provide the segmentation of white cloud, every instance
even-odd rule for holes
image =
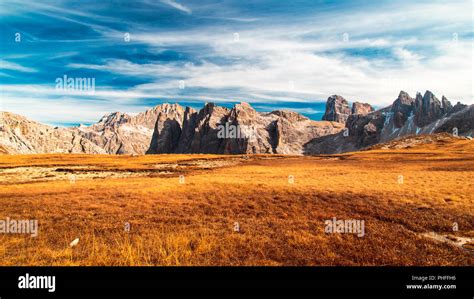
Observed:
[[[441,4],[392,4],[391,8],[383,7],[363,11],[332,13],[316,18],[303,18],[297,22],[259,23],[252,27],[246,26],[240,28],[210,27],[180,31],[156,31],[152,28],[141,28],[130,30],[133,42],[147,44],[158,51],[183,48],[200,60],[195,63],[169,62],[153,62],[141,64],[123,59],[106,59],[98,64],[84,63],[69,64],[68,67],[103,71],[133,77],[145,77],[151,81],[125,90],[120,90],[105,86],[98,86],[95,94],[83,104],[98,107],[97,111],[90,109],[83,110],[87,119],[97,119],[104,110],[112,111],[118,108],[125,112],[130,112],[133,102],[143,98],[168,99],[172,102],[182,99],[219,102],[242,100],[251,102],[266,101],[276,103],[280,101],[315,101],[324,100],[332,94],[339,94],[351,101],[365,101],[377,106],[384,106],[392,103],[402,89],[414,96],[417,91],[431,90],[439,97],[444,94],[449,100],[473,104],[473,41],[459,36],[458,42],[452,41],[453,34],[472,24],[471,1],[460,1],[455,3]],[[39,97],[39,101],[49,98],[47,111],[54,111],[54,105],[62,106],[64,102],[50,99],[56,96],[54,89],[47,87],[2,85],[2,90],[9,98],[3,102],[6,110],[20,109],[19,101],[14,102],[13,98],[21,99]],[[96,27],[109,40],[123,39],[123,33]],[[171,0],[164,0],[162,3],[191,14],[191,9]],[[376,52],[383,49],[386,53],[382,55],[366,56],[353,53]],[[40,113],[35,108],[23,108],[24,114]],[[178,80],[185,80],[186,90],[178,89]],[[20,65],[10,64],[10,68],[29,70]],[[234,41],[233,32],[239,32],[239,42]],[[83,94],[71,95],[79,102]],[[348,33],[348,41],[342,39],[342,33]]]
[[[192,10],[189,8],[175,1],[171,0],[161,0],[162,3],[170,6],[177,9],[177,10],[190,14],[192,13]]]
[[[402,64],[410,66],[416,65],[420,63],[420,61],[423,57],[408,50],[400,47],[396,47],[393,51],[396,57],[401,60]]]
[[[0,60],[0,69],[7,70],[11,70],[15,71],[31,73],[33,72],[37,72],[37,70],[33,68],[23,66],[19,64],[3,60]]]
[[[254,53],[247,45],[240,47],[229,55],[234,55],[239,50],[248,56],[231,64],[221,65],[204,60],[200,64],[184,63],[162,63],[138,64],[123,60],[111,60],[102,65],[71,65],[71,67],[83,67],[131,76],[143,75],[151,77],[154,82],[137,86],[136,89],[152,95],[166,91],[171,95],[179,95],[178,80],[184,80],[187,88],[204,88],[209,90],[209,96],[224,98],[230,96],[222,90],[235,89],[230,95],[250,100],[256,93],[269,99],[274,98],[278,101],[291,97],[304,101],[309,99],[322,100],[335,93],[340,94],[351,100],[367,101],[375,105],[389,105],[396,97],[401,88],[413,94],[417,91],[431,90],[441,96],[441,94],[469,103],[473,102],[470,79],[472,74],[472,57],[471,42],[459,42],[446,46],[440,43],[434,50],[440,55],[425,58],[401,47],[394,48],[395,55],[402,63],[366,58],[359,58],[346,55],[334,55],[309,51],[297,42],[283,41],[280,47],[277,41],[260,40],[264,44],[273,43],[274,47],[264,50],[260,55],[258,47]],[[225,55],[225,51],[216,44],[215,53],[221,56]],[[286,48],[298,48],[302,49],[288,52]]]

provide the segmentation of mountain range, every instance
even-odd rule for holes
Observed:
[[[326,154],[354,151],[409,135],[428,134],[447,132],[464,136],[472,136],[474,128],[474,105],[464,105],[459,102],[454,105],[443,96],[441,100],[428,90],[423,96],[418,92],[415,98],[410,97],[406,92],[402,91],[392,105],[375,111],[369,104],[356,102],[350,107],[348,102],[342,97],[337,95],[330,96],[327,101],[325,113],[321,121],[314,121],[296,112],[285,110],[278,110],[266,113],[257,112],[247,103],[236,104],[231,110],[208,102],[199,111],[176,104],[163,104],[133,116],[123,113],[117,112],[106,115],[93,125],[64,128],[50,126],[29,120],[23,116],[7,112],[0,112],[0,153],[17,154],[52,153],[124,154],[200,153],[219,154]],[[237,138],[219,135],[224,126],[235,128],[244,133]]]

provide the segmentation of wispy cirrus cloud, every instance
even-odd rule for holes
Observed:
[[[31,73],[32,72],[36,72],[39,71],[35,69],[30,67],[26,67],[16,63],[4,60],[0,60],[0,70],[10,70],[14,71]]]
[[[188,14],[191,14],[192,12],[193,11],[189,8],[175,1],[171,0],[161,0],[161,3],[168,5],[180,11],[184,12]]]
[[[415,4],[409,1],[381,1],[377,3],[344,1],[300,4],[265,1],[250,5],[244,1],[219,1],[205,0],[197,2],[177,1],[137,1],[134,6],[106,3],[99,5],[92,1],[86,0],[79,10],[72,10],[62,1],[53,1],[43,5],[22,1],[20,7],[10,5],[2,12],[6,39],[0,40],[5,51],[4,61],[15,64],[3,71],[2,93],[10,99],[42,97],[51,99],[46,105],[61,106],[68,99],[88,105],[108,103],[110,109],[119,108],[131,111],[163,101],[196,102],[213,101],[227,103],[244,100],[269,109],[292,106],[311,117],[318,117],[319,108],[311,105],[325,100],[329,95],[340,94],[352,101],[366,101],[378,107],[392,103],[401,88],[412,94],[429,89],[439,96],[443,94],[454,101],[474,103],[472,83],[473,34],[472,30],[471,1],[421,1]],[[53,90],[55,78],[65,75],[96,78],[96,92],[92,97],[74,93],[60,97]],[[11,37],[17,31],[28,37],[25,43],[14,44]],[[85,119],[100,118],[99,110],[94,115],[86,114]],[[3,106],[12,111],[13,100]],[[23,114],[31,115],[35,112],[23,108]],[[186,84],[184,89],[179,88],[181,79]],[[123,39],[127,32],[131,40]],[[308,106],[301,108],[297,102]]]

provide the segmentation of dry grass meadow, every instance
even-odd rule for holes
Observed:
[[[0,219],[38,219],[40,232],[36,238],[28,235],[0,234],[0,265],[221,265],[474,265],[473,245],[474,229],[474,142],[469,140],[452,139],[406,149],[377,149],[355,153],[309,157],[273,156],[160,155],[132,156],[55,154],[39,155],[0,155]],[[360,238],[353,234],[326,234],[324,221],[334,217],[341,219],[360,219],[365,221],[365,236]],[[80,241],[74,248],[68,245],[77,237]],[[452,231],[456,222],[458,230]],[[184,183],[178,178],[184,176]]]

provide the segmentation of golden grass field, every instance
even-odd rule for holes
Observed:
[[[406,149],[379,149],[354,153],[308,157],[273,156],[159,155],[133,156],[57,154],[33,155],[0,155],[0,219],[39,219],[39,233],[36,238],[26,235],[0,234],[0,265],[304,265],[474,265],[473,245],[474,229],[474,141],[453,138]],[[360,219],[365,221],[365,236],[360,238],[353,234],[326,234],[324,221],[334,217],[341,219]],[[80,242],[72,249],[68,244],[78,237]],[[185,182],[180,184],[179,175],[184,175]],[[289,176],[294,176],[294,184],[289,183]],[[459,231],[453,231],[454,222],[458,225]],[[237,221],[241,231],[234,230]]]

